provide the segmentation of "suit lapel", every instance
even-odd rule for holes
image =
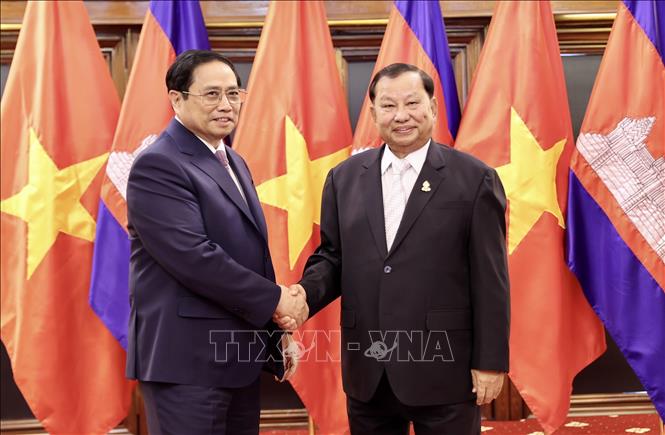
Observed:
[[[213,179],[231,201],[249,220],[262,235],[263,233],[257,224],[252,213],[240,194],[240,191],[227,171],[205,145],[193,134],[182,125],[177,120],[173,119],[167,129],[168,133],[172,136],[181,152],[191,156],[191,163]]]
[[[239,208],[246,217],[256,226],[254,219],[247,205],[243,199],[238,189],[230,175],[208,149],[204,149],[202,152],[198,153],[192,157],[191,161],[196,166],[214,180],[235,206]]]
[[[226,149],[230,164],[235,173],[238,178],[244,193],[247,200],[247,204],[260,231],[266,241],[268,240],[267,227],[260,203],[250,175],[246,167],[241,161],[240,157],[232,150],[227,145]]]
[[[406,236],[418,217],[432,197],[445,177],[445,171],[444,148],[432,140],[428,152],[428,154],[405,207],[404,213],[388,256],[395,251]],[[429,189],[422,189],[426,181],[429,185]]]
[[[173,138],[176,145],[182,153],[191,156],[191,162],[211,178],[212,178],[230,200],[247,218],[265,238],[265,231],[261,229],[255,220],[247,204],[243,199],[236,185],[228,172],[204,144],[190,131],[174,118],[167,127],[168,134]],[[233,168],[236,174],[242,181],[241,175],[244,171]],[[248,191],[247,187],[244,187],[244,191]],[[240,166],[236,164],[236,168]]]
[[[370,158],[365,166],[366,170],[361,175],[362,194],[364,199],[366,213],[369,223],[370,230],[372,234],[377,248],[382,258],[385,258],[387,254],[387,247],[385,235],[385,226],[380,167],[381,157],[383,153],[382,149],[375,151],[376,155],[373,160]],[[374,151],[365,151],[369,153]]]

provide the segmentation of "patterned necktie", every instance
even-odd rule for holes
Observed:
[[[239,192],[244,202],[247,204],[247,201],[241,187],[235,177],[230,166],[228,158],[225,152],[221,150],[217,150],[215,153],[216,157],[227,171],[231,177]]]
[[[406,203],[406,195],[402,183],[402,176],[410,168],[410,163],[405,160],[396,160],[392,162],[387,174],[390,181],[387,196],[384,196],[384,210],[385,226],[387,249],[390,251],[403,215]]]
[[[221,150],[216,150],[215,155],[220,162],[224,167],[228,171],[230,168],[229,162],[227,156],[225,152]]]

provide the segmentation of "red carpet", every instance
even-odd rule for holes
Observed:
[[[661,435],[660,422],[657,414],[637,414],[635,415],[580,417],[568,418],[566,424],[557,431],[554,435],[593,435],[638,434]],[[507,422],[483,421],[482,426],[482,435],[488,435],[544,435],[543,430],[534,418],[521,421]]]
[[[579,417],[569,418],[564,426],[557,431],[554,435],[595,435],[638,434],[661,435],[665,434],[660,427],[660,420],[656,414],[636,414],[634,415]],[[495,421],[482,421],[482,435],[545,435],[535,419],[527,419],[520,421],[501,422]],[[261,431],[261,435],[308,435],[307,430],[300,429],[296,430],[275,430]]]

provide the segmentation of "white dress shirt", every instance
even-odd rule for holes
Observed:
[[[390,250],[396,230],[396,228],[388,228],[392,219],[389,215],[394,215],[395,210],[387,210],[386,204],[396,204],[390,199],[395,195],[404,195],[401,210],[397,211],[400,222],[406,204],[426,159],[431,140],[417,150],[400,159],[393,153],[386,144],[381,162],[381,170],[382,190],[384,209],[384,221],[386,224],[386,235],[387,249]],[[408,162],[408,166],[401,175],[401,185],[402,191],[394,191],[393,177],[397,175],[397,171],[393,172],[393,161]]]

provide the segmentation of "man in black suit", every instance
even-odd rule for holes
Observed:
[[[385,146],[352,156],[329,172],[323,192],[321,220],[321,245],[309,259],[301,281],[312,315],[341,294],[342,373],[352,434],[407,434],[409,422],[413,422],[416,434],[476,434],[480,432],[479,404],[489,403],[499,394],[508,364],[509,302],[505,232],[505,194],[495,171],[473,157],[430,140],[438,109],[431,77],[411,64],[393,64],[377,72],[370,85],[371,112]]]
[[[279,377],[285,376],[280,350],[281,334],[270,318],[276,313],[302,322],[308,313],[303,297],[294,297],[287,288],[276,285],[267,239],[266,224],[248,168],[242,158],[222,141],[235,127],[244,95],[238,75],[232,63],[221,55],[210,51],[190,50],[178,56],[166,75],[168,95],[176,116],[157,140],[138,156],[130,172],[127,191],[128,225],[131,241],[130,299],[131,307],[127,354],[127,376],[140,381],[150,434],[212,434],[259,434],[259,376],[261,369],[267,369]]]

